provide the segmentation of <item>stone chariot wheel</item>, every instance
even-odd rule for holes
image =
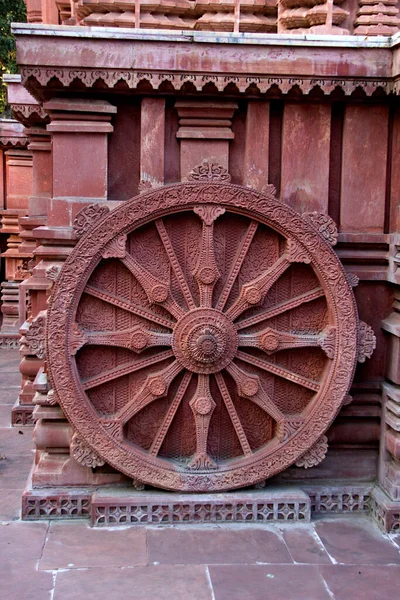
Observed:
[[[56,394],[81,443],[99,457],[97,464],[107,463],[136,480],[170,490],[203,491],[231,489],[255,484],[285,469],[316,444],[334,418],[347,395],[357,359],[358,320],[353,294],[339,260],[312,219],[302,217],[275,199],[272,193],[261,194],[229,183],[191,182],[148,191],[102,216],[79,241],[59,275],[50,299],[47,321],[47,355],[50,379]]]

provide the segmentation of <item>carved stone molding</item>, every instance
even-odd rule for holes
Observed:
[[[105,461],[99,457],[97,453],[87,446],[77,434],[75,433],[72,438],[70,447],[71,453],[77,462],[86,467],[94,468],[102,466],[105,464]]]
[[[76,237],[80,237],[86,233],[98,220],[102,218],[109,213],[109,208],[103,204],[96,203],[85,206],[77,215],[74,220],[73,226],[73,230]]]
[[[337,256],[315,226],[272,196],[223,182],[189,182],[150,191],[124,203],[97,222],[82,237],[67,260],[55,284],[48,311],[47,359],[50,377],[62,408],[82,440],[110,465],[135,480],[172,490],[209,491],[232,489],[255,484],[294,464],[322,437],[342,405],[351,384],[358,351],[358,320],[353,293]],[[278,353],[290,352],[302,362],[280,364]],[[293,296],[285,282],[293,278],[301,291]],[[288,311],[292,311],[292,324],[285,320]],[[268,327],[267,319],[274,319],[274,327]]]
[[[324,434],[305,454],[298,459],[295,463],[297,467],[302,467],[306,469],[316,466],[322,462],[326,456],[328,449],[328,439]]]
[[[258,93],[265,94],[274,89],[279,89],[283,94],[287,94],[294,88],[298,89],[304,94],[308,94],[315,88],[328,95],[337,89],[342,90],[347,97],[358,89],[363,90],[368,97],[380,89],[387,94],[392,92],[399,93],[393,81],[387,78],[377,79],[327,78],[275,77],[234,74],[228,75],[224,74],[194,73],[172,71],[159,73],[128,70],[75,68],[21,67],[22,84],[29,89],[33,83],[39,86],[47,86],[50,80],[55,79],[64,87],[68,87],[75,81],[81,82],[85,87],[89,88],[101,81],[110,89],[122,84],[126,85],[131,89],[135,89],[141,83],[146,82],[156,91],[166,82],[177,91],[181,90],[184,85],[189,83],[199,92],[212,83],[219,92],[224,92],[225,88],[234,86],[238,93],[243,93],[251,87]]]

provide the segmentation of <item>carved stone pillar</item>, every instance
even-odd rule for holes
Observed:
[[[87,204],[95,202],[103,202],[107,200],[107,162],[108,134],[112,133],[113,128],[110,122],[112,115],[116,113],[117,109],[106,101],[98,100],[92,100],[62,99],[56,98],[44,104],[44,108],[50,116],[51,121],[46,130],[52,133],[53,182],[53,194],[49,204],[49,226],[72,226],[76,214]]]
[[[64,416],[47,380],[44,341],[44,331],[48,298],[64,262],[76,244],[78,230],[104,211],[109,212],[104,203],[107,199],[107,184],[108,136],[113,130],[110,120],[116,109],[106,102],[55,99],[44,105],[52,120],[46,129],[52,136],[52,167],[51,186],[41,188],[39,198],[35,197],[35,204],[39,206],[47,195],[48,220],[46,224],[35,228],[32,233],[37,243],[34,266],[31,279],[23,288],[30,296],[31,314],[21,330],[23,349],[26,353],[25,360],[37,357],[36,371],[26,384],[31,396],[31,402],[36,406],[33,417],[35,421],[34,438],[37,450],[36,462],[31,481],[32,488],[26,492],[25,499],[34,497],[34,487],[108,484],[124,481],[124,477],[106,466],[99,472],[93,472],[90,467],[101,466],[90,453],[85,453],[81,441],[73,437],[74,431]],[[32,143],[39,146],[38,151],[46,152],[46,141],[35,139]]]
[[[36,239],[33,233],[35,228],[46,223],[47,216],[47,204],[51,194],[52,179],[51,174],[51,143],[50,135],[45,128],[50,118],[39,104],[21,84],[20,76],[6,76],[8,99],[14,115],[25,128],[23,132],[28,143],[27,149],[31,157],[31,184],[25,200],[26,209],[20,210],[16,230],[18,245],[14,250],[16,255],[15,260],[21,262],[24,269],[18,281],[23,281],[23,287],[19,286],[15,292],[16,302],[14,310],[18,310],[19,314],[15,321],[16,334],[19,338],[18,328],[26,321],[28,309],[31,312],[32,298],[28,292],[36,287],[31,285],[31,276],[36,246]],[[20,367],[22,377],[21,390],[19,397],[12,411],[12,424],[20,426],[22,424],[32,424],[33,398],[34,394],[33,383],[38,369],[41,363],[35,355],[30,355],[27,351],[27,347],[23,345],[21,349],[23,358]],[[10,250],[5,253],[11,257]],[[26,331],[23,325],[22,332]]]
[[[19,234],[18,218],[28,213],[28,199],[32,186],[32,155],[29,150],[20,146],[16,148],[10,148],[5,151],[5,188],[4,208],[1,212],[1,233],[7,235],[7,249],[1,254],[5,261],[5,274],[6,280],[2,285],[2,304],[1,311],[3,315],[3,320],[0,332],[0,347],[18,347],[19,312],[18,305],[18,283],[29,275],[28,262],[31,256],[21,249],[21,240]],[[26,146],[27,139],[23,138]]]
[[[199,100],[178,100],[175,105],[179,118],[179,129],[176,136],[180,141],[181,150],[180,155],[181,181],[186,181],[191,171],[205,161],[209,164],[215,164],[227,170],[229,169],[229,142],[235,137],[231,127],[233,114],[237,108],[237,102],[219,102]]]

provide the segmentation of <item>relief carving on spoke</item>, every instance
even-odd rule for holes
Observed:
[[[192,182],[150,191],[116,209],[84,235],[58,277],[48,313],[48,352],[51,377],[62,407],[83,441],[109,464],[141,482],[173,490],[205,491],[231,489],[258,483],[308,455],[329,426],[348,393],[361,343],[354,297],[345,274],[337,258],[326,241],[331,222],[304,218],[274,199],[272,188],[264,195],[227,183]],[[374,344],[363,344],[365,358]]]

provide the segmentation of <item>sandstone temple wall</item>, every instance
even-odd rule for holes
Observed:
[[[117,209],[126,201],[145,192],[190,179],[194,170],[203,163],[218,165],[229,173],[232,183],[267,194],[272,184],[280,201],[302,214],[312,212],[329,216],[337,224],[338,236],[335,250],[353,284],[360,319],[373,327],[377,348],[361,357],[349,396],[327,433],[328,448],[325,459],[311,468],[292,466],[273,478],[275,483],[299,484],[310,496],[315,510],[369,510],[387,529],[398,527],[398,502],[400,498],[400,381],[398,275],[400,172],[400,107],[397,96],[399,39],[378,37],[363,43],[357,38],[333,37],[340,24],[338,4],[325,7],[331,16],[330,30],[318,29],[320,21],[309,17],[310,10],[296,4],[240,3],[259,27],[240,30],[275,33],[271,19],[285,24],[284,36],[250,37],[214,36],[212,23],[232,23],[235,31],[235,3],[224,3],[223,18],[214,5],[210,14],[194,2],[178,3],[183,13],[141,2],[140,27],[149,27],[146,18],[175,25],[176,32],[156,33],[134,29],[121,35],[105,26],[138,26],[134,3],[114,11],[98,2],[56,2],[65,26],[23,25],[15,26],[21,82],[9,81],[10,100],[16,118],[23,123],[32,162],[33,183],[27,214],[19,217],[20,237],[33,259],[29,265],[30,274],[19,287],[23,384],[14,422],[34,418],[35,464],[24,498],[24,517],[73,515],[74,505],[81,517],[87,514],[93,490],[105,485],[126,486],[129,478],[107,464],[96,464],[96,455],[78,444],[75,430],[62,411],[47,376],[45,337],[47,304],[61,268],[79,239],[104,208]],[[54,23],[55,15],[43,17],[44,4],[27,2],[30,23]],[[325,39],[290,39],[294,27],[303,34],[306,27],[318,27],[311,32],[331,34]],[[396,5],[389,2],[392,28],[375,32],[391,36],[397,28]],[[190,21],[197,15],[190,40],[181,32],[183,15]],[[31,99],[18,99],[18,89],[28,91]],[[106,27],[101,31],[83,27],[96,24]],[[368,27],[376,23],[370,15]]]

